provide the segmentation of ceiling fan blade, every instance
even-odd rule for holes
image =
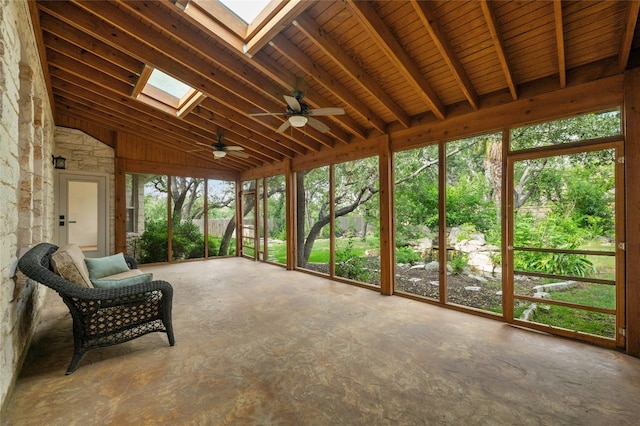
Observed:
[[[321,132],[324,133],[328,132],[330,129],[328,126],[321,122],[309,116],[308,120],[307,124],[308,124],[312,127]]]
[[[240,146],[226,146],[224,149],[227,151],[240,151],[244,150],[244,148]]]
[[[286,129],[290,127],[290,123],[289,120],[286,120],[276,131],[277,133],[281,133],[285,131]]]
[[[301,110],[301,106],[299,102],[295,97],[284,95],[284,98],[286,102],[291,109],[296,112],[300,112]]]
[[[242,158],[249,158],[249,155],[243,152],[237,151],[229,151],[228,154],[234,156]]]
[[[250,116],[255,116],[253,117],[260,116],[270,116],[285,115],[285,113],[278,113],[266,112],[264,113],[251,113],[247,115]]]
[[[320,116],[337,115],[341,115],[345,114],[345,112],[343,108],[337,107],[324,107],[326,108],[322,108],[312,109],[308,111],[308,115],[313,116]]]

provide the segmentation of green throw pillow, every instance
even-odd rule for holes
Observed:
[[[106,257],[98,258],[86,258],[84,259],[88,269],[89,277],[92,281],[108,276],[128,271],[129,269],[122,253],[118,253],[118,254]]]
[[[135,269],[130,271],[105,277],[102,279],[94,279],[92,282],[95,288],[107,289],[127,286],[142,283],[153,281],[153,277],[152,273],[144,273],[137,269]]]

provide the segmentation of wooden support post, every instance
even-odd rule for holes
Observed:
[[[626,289],[626,352],[630,355],[640,358],[640,201],[640,192],[638,188],[640,184],[640,68],[636,68],[625,73],[624,84],[624,124],[625,146],[626,226],[626,277],[625,281]]]
[[[287,252],[286,265],[287,270],[294,270],[296,263],[296,202],[296,182],[295,173],[292,168],[292,163],[290,159],[284,160],[285,168],[286,214],[286,240],[287,244],[286,249]]]
[[[390,144],[390,139],[387,134],[385,138],[380,138],[379,149],[379,181],[380,189],[379,193],[380,229],[380,271],[381,294],[386,295],[392,295],[395,288],[395,242],[394,238],[395,230],[394,214],[393,191],[393,159]]]
[[[115,237],[114,239],[115,253],[126,253],[132,255],[132,253],[127,253],[126,240],[126,220],[127,216],[126,211],[126,159],[119,157],[115,157],[115,180],[114,185],[115,199],[114,203],[115,215],[115,222],[114,227]]]

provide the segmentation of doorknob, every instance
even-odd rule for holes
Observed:
[[[69,220],[68,222],[69,224],[76,223],[75,219],[74,221]]]

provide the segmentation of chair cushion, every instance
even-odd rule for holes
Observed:
[[[92,281],[116,274],[129,271],[129,268],[122,253],[119,253],[114,255],[100,258],[85,258],[84,261],[88,270],[90,280]]]
[[[97,279],[91,280],[95,288],[113,288],[126,286],[141,283],[153,281],[153,277],[152,273],[144,273],[138,269],[128,270],[127,271]]]
[[[51,256],[51,263],[54,271],[63,278],[69,281],[85,287],[93,288],[84,259],[84,255],[81,249],[76,244],[69,244],[59,249]]]

